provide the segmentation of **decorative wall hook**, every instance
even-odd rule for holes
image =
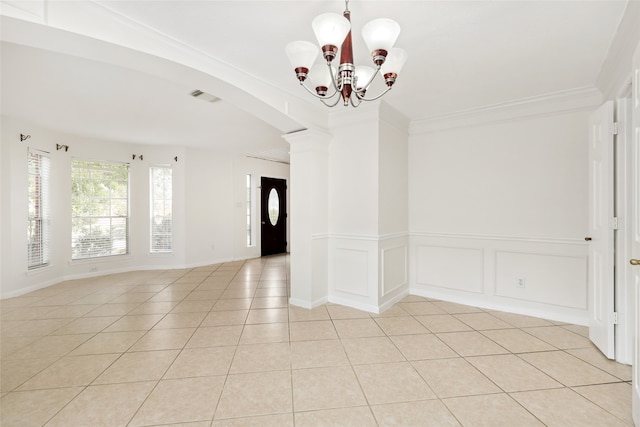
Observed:
[[[67,145],[56,144],[56,150],[58,151],[62,149],[64,149],[65,152],[67,152],[69,148],[69,146]]]
[[[176,163],[178,160],[178,156],[175,156],[174,159]]]
[[[30,136],[32,135],[26,135],[21,133],[20,136],[20,141],[22,142],[32,137]]]
[[[142,161],[143,159],[143,155],[138,155],[134,154],[133,153],[132,158],[134,161],[137,157],[138,158]]]

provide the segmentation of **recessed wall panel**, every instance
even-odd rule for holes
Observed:
[[[588,309],[586,285],[587,263],[586,257],[546,254],[540,254],[505,251],[496,251],[496,295],[501,296],[579,309]]]
[[[419,246],[417,257],[418,264],[417,279],[418,284],[435,286],[476,293],[483,293],[483,276],[484,253],[482,249],[432,246]]]
[[[334,275],[335,290],[366,297],[369,296],[368,287],[368,251],[351,249],[336,248],[334,252]]]
[[[382,296],[384,296],[408,283],[407,274],[407,246],[400,246],[382,250],[382,276],[383,280],[382,287]]]

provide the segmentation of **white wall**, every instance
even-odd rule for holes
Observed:
[[[41,128],[30,123],[2,116],[1,174],[2,210],[0,229],[2,246],[0,296],[4,298],[18,295],[71,278],[85,277],[128,270],[158,268],[181,268],[260,256],[259,239],[256,247],[246,248],[244,225],[246,220],[244,178],[249,172],[259,181],[260,175],[288,179],[288,165],[254,159],[245,159],[222,153],[199,149],[118,143],[65,134]],[[91,260],[71,261],[71,162],[73,158],[125,162],[130,163],[130,254]],[[51,266],[34,271],[27,272],[26,228],[27,210],[27,146],[51,153]],[[149,254],[149,165],[171,164],[173,168],[174,201],[173,206],[174,251],[171,255]],[[69,152],[55,151],[56,143],[70,146]],[[19,133],[30,134],[31,138],[24,142],[19,141]],[[256,224],[259,224],[259,194],[256,190],[257,211]],[[143,155],[144,161],[132,160],[132,154]]]
[[[339,110],[330,115],[332,139],[329,148],[329,161],[328,179],[330,199],[329,204],[329,233],[334,235],[365,236],[372,237],[378,235],[378,206],[379,194],[378,190],[379,136],[377,111],[368,104],[357,110]]]
[[[217,260],[233,260],[233,229],[230,225],[233,221],[234,206],[233,193],[233,158],[229,155],[220,154],[214,155],[206,150],[196,149],[188,149],[186,159],[186,175],[185,202],[188,212],[188,217],[186,233],[189,238],[189,243],[186,249],[186,257],[190,265],[200,265],[213,262]]]
[[[379,215],[378,234],[385,235],[401,233],[405,235],[408,231],[408,173],[407,169],[408,157],[408,124],[404,118],[399,118],[395,112],[382,103],[383,111],[380,120],[379,127],[378,178],[379,197],[378,204]]]
[[[409,147],[409,219],[411,235],[411,293],[511,311],[585,324],[587,319],[586,248],[588,179],[587,172],[587,109],[579,111],[561,112],[411,135]],[[524,278],[525,288],[517,287],[519,278]]]

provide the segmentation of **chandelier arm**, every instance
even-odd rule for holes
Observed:
[[[359,106],[362,102],[363,98],[358,95],[354,97],[350,97],[350,104],[355,108],[359,107]],[[354,100],[354,98],[356,98],[358,99],[358,103],[356,104]]]
[[[328,70],[330,77],[331,75],[331,80],[333,87],[335,90],[334,95],[337,92],[341,92],[343,87],[342,83],[338,83],[337,78],[336,80],[336,75],[334,75],[332,67],[330,62],[327,62]],[[340,71],[337,72],[340,73]]]
[[[321,99],[321,101],[324,105],[328,107],[332,107],[336,106],[341,99],[340,95],[335,98],[335,102],[331,103],[327,103],[325,99]]]
[[[372,98],[366,98],[363,96],[358,95],[358,98],[362,101],[374,101],[382,97],[383,96],[393,88],[391,87],[386,87],[388,88],[378,95]]]
[[[358,93],[358,94],[366,92],[366,91],[373,82],[378,74],[379,74],[380,66],[376,66],[376,70],[370,78],[368,82],[359,89],[354,89],[354,91]],[[359,98],[361,98],[360,95]]]
[[[307,87],[304,83],[300,82],[300,85],[308,92],[315,97],[322,100],[326,99],[330,99],[334,97],[338,92],[337,90],[329,96],[321,96],[316,93],[312,90]]]

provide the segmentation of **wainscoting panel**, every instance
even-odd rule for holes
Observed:
[[[534,237],[472,235],[422,233],[411,233],[410,238],[409,260],[410,270],[409,281],[411,294],[476,306],[584,325],[588,324],[587,244],[579,239],[554,239]]]
[[[334,284],[335,290],[364,297],[369,297],[369,266],[368,259],[369,255],[368,251],[344,248],[336,248],[334,252],[334,276]]]
[[[382,262],[382,283],[381,296],[386,296],[400,288],[408,284],[408,249],[406,245],[387,248],[382,248],[381,252]]]
[[[496,295],[506,297],[562,306],[587,310],[587,294],[585,286],[587,282],[587,266],[585,257],[560,255],[496,251]]]
[[[419,245],[417,249],[417,284],[440,287],[475,293],[483,293],[483,276],[484,254],[483,249],[460,247],[454,247]]]

